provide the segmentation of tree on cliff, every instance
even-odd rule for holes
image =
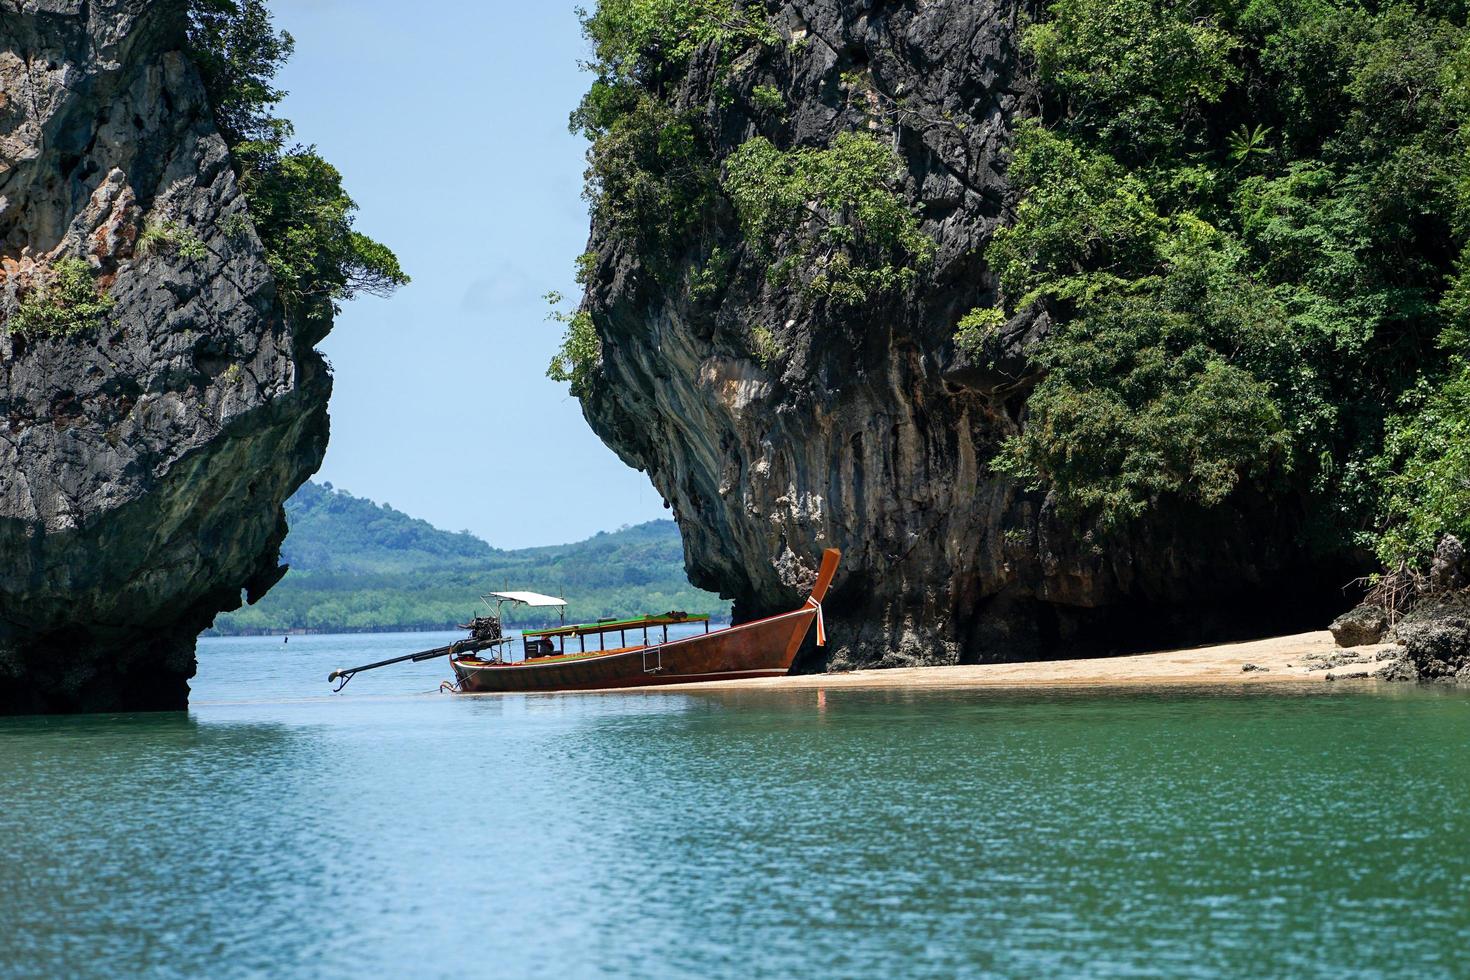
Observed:
[[[1439,0],[1359,3],[1354,0],[1195,0],[1167,5],[1142,0],[1052,0],[1020,40],[1044,92],[1042,113],[1019,131],[1011,174],[1023,194],[1012,224],[996,235],[988,251],[1008,313],[1044,307],[1056,327],[1032,355],[1047,372],[1026,403],[1026,427],[1003,451],[999,465],[1050,491],[1085,523],[1145,519],[1171,498],[1209,507],[1243,486],[1306,505],[1322,547],[1373,546],[1387,563],[1425,561],[1441,533],[1470,533],[1470,431],[1464,419],[1470,301],[1470,39],[1464,4]]]
[[[360,293],[382,296],[409,282],[392,250],[353,228],[357,206],[343,188],[340,173],[310,146],[289,143],[295,131],[290,122],[273,114],[285,93],[272,82],[295,48],[289,32],[276,32],[264,0],[190,0],[189,41],[213,107],[216,123],[231,149],[256,230],[266,248],[281,295],[291,313],[310,320],[329,319],[338,310],[337,303]]]

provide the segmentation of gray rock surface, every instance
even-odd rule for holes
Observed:
[[[1303,628],[1331,617],[1328,608],[1299,601],[1306,592],[1350,578],[1305,566],[1296,532],[1301,517],[1252,500],[1207,514],[1182,512],[1106,542],[1059,520],[1050,501],[989,469],[996,447],[1016,429],[1031,376],[1025,350],[1048,330],[1045,317],[1019,317],[1004,327],[983,364],[957,351],[952,338],[958,320],[973,307],[995,304],[994,282],[981,253],[1017,198],[1005,174],[1014,127],[1037,102],[1015,46],[1020,7],[1006,2],[785,2],[775,19],[786,43],[736,57],[724,78],[711,51],[699,55],[673,100],[703,115],[720,159],[758,133],[782,147],[823,146],[844,130],[868,131],[897,149],[907,198],[938,245],[935,262],[915,290],[855,307],[833,306],[767,280],[768,261],[743,243],[729,209],[685,257],[686,268],[699,266],[716,244],[732,257],[728,274],[711,298],[659,281],[607,227],[594,224],[590,246],[598,261],[584,300],[602,342],[603,358],[582,408],[592,427],[626,462],[647,471],[680,523],[691,580],[734,599],[741,619],[799,603],[824,547],[842,547],[845,559],[828,604],[829,653],[805,658],[803,667],[832,669],[1025,659],[1058,650],[1095,652],[1239,635],[1282,612],[1269,628]],[[775,85],[784,96],[784,114],[757,112],[750,94],[757,85]],[[770,330],[782,354],[762,365],[750,340],[755,325]]]
[[[1349,649],[1332,655],[1309,655],[1303,659],[1308,663],[1308,671],[1319,671],[1328,670],[1350,664],[1369,662],[1375,658],[1358,651]]]
[[[1405,648],[1405,656],[1422,680],[1437,680],[1457,678],[1470,679],[1470,619],[1463,616],[1446,616],[1398,624],[1394,632],[1395,640]]]
[[[1430,588],[1435,591],[1444,592],[1462,589],[1468,584],[1465,572],[1465,549],[1461,541],[1455,535],[1445,535],[1438,543],[1431,563],[1430,578]]]
[[[1387,613],[1383,608],[1376,605],[1364,603],[1344,613],[1333,621],[1329,627],[1336,643],[1342,647],[1350,647],[1375,644],[1381,641],[1389,625]]]
[[[1428,594],[1410,608],[1394,625],[1385,638],[1389,641],[1403,648],[1400,668],[1394,671],[1394,679],[1415,679],[1427,681],[1470,680],[1470,593],[1461,591]]]
[[[85,255],[116,302],[100,325],[68,338],[27,338],[0,333],[0,712],[183,708],[194,669],[194,638],[218,613],[264,593],[279,577],[278,546],[286,531],[281,502],[319,466],[327,437],[330,376],[310,334],[287,323],[195,70],[183,53],[183,6],[170,0],[0,0],[0,314],[12,314],[23,290],[57,257]],[[199,239],[206,254],[191,259],[168,247],[144,257],[134,247],[145,224],[168,221]]]
[[[1404,682],[1417,681],[1419,678],[1417,670],[1407,656],[1400,654],[1390,660],[1374,672],[1373,676],[1384,680],[1396,682]]]

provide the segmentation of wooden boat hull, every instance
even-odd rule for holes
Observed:
[[[471,693],[589,690],[684,683],[712,680],[778,676],[786,674],[819,612],[817,605],[810,604],[795,611],[730,628],[656,644],[643,645],[598,653],[536,658],[517,663],[498,663],[471,657],[457,657],[450,659],[461,691]]]

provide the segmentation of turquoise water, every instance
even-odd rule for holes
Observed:
[[[0,973],[9,976],[641,975],[656,976],[1250,975],[1467,976],[1470,967],[1470,694],[1450,689],[1332,685],[1292,691],[963,693],[850,691],[454,697],[435,693],[443,663],[363,674],[341,696],[325,697],[328,669],[443,642],[421,635],[204,640],[194,708],[186,715],[0,720]]]

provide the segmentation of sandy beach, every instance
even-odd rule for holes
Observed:
[[[901,668],[743,680],[705,682],[638,688],[639,692],[706,689],[963,688],[1059,686],[1199,685],[1204,684],[1252,685],[1290,683],[1322,684],[1331,676],[1335,680],[1361,678],[1387,663],[1397,648],[1386,645],[1359,647],[1352,650],[1365,660],[1324,668],[1323,659],[1350,652],[1339,648],[1326,630],[1250,641],[1114,657],[941,667]],[[1264,669],[1246,670],[1247,664]]]

